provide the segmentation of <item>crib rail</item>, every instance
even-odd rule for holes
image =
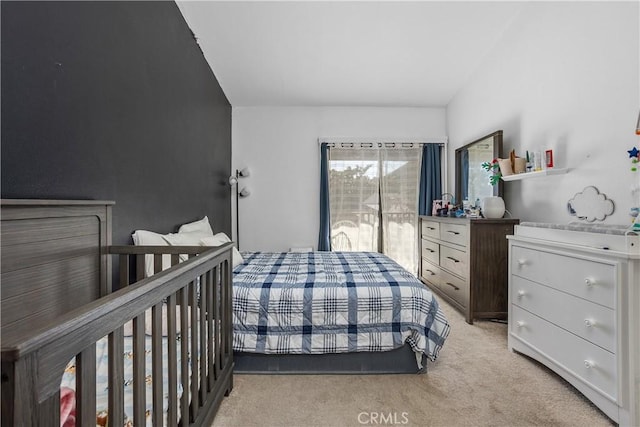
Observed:
[[[29,337],[2,337],[2,425],[60,425],[60,381],[68,361],[76,357],[76,425],[93,425],[96,418],[96,342],[108,335],[109,368],[108,425],[121,426],[125,421],[123,359],[124,347],[124,325],[132,319],[133,395],[133,413],[126,415],[137,425],[144,425],[146,417],[145,337],[151,335],[152,373],[152,401],[151,422],[155,425],[209,425],[222,398],[231,391],[233,362],[231,328],[231,242],[217,248],[112,246],[107,249],[109,253],[120,257],[120,289],[63,316],[48,328],[33,332]],[[144,279],[143,259],[145,254],[153,254],[156,274]],[[161,272],[163,253],[171,255],[173,267]],[[164,335],[167,343],[167,363],[163,364],[162,349]],[[169,394],[166,418],[163,409],[163,394]],[[178,264],[180,254],[187,254],[191,258]],[[162,378],[166,370],[168,385],[164,390]],[[145,314],[149,309],[152,314],[149,326]],[[182,394],[178,396],[179,383]]]

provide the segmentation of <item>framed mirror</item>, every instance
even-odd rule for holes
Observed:
[[[455,195],[457,204],[462,204],[464,200],[468,200],[472,204],[478,199],[482,200],[484,197],[495,196],[503,197],[503,181],[500,179],[496,185],[490,185],[490,173],[482,167],[482,163],[486,162],[490,162],[494,159],[502,156],[503,134],[502,129],[492,133],[459,148],[455,152]]]

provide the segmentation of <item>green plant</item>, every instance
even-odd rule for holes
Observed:
[[[501,177],[501,173],[499,168],[498,159],[496,158],[490,162],[486,162],[482,163],[482,167],[491,174],[489,181],[492,186],[497,184]]]

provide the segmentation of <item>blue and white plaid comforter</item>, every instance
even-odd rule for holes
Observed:
[[[260,252],[244,252],[245,262],[234,269],[233,292],[234,350],[241,352],[306,354],[385,351],[400,347],[407,341],[421,361],[422,353],[434,361],[451,328],[431,292],[414,276],[388,257],[379,253],[359,252],[264,253]]]

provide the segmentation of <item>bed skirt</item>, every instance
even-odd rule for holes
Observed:
[[[323,354],[268,354],[241,352],[234,352],[234,373],[239,374],[413,374],[426,372],[426,361],[424,355],[422,363],[423,369],[418,368],[415,354],[409,345],[406,344],[400,348],[384,352],[366,352]]]

